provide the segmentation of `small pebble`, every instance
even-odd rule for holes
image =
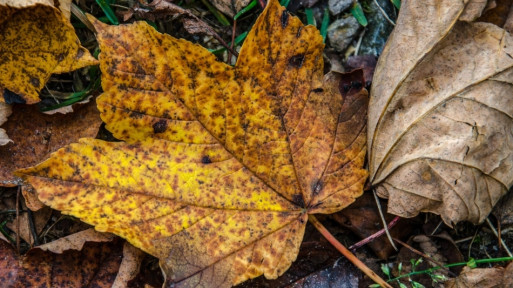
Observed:
[[[327,37],[332,47],[338,52],[342,53],[348,46],[358,34],[360,27],[361,27],[358,22],[354,17],[350,16],[349,17],[340,19],[337,20],[330,25],[327,30]]]
[[[329,8],[330,11],[332,15],[337,15],[344,11],[350,7],[352,3],[352,0],[329,0],[328,4]]]

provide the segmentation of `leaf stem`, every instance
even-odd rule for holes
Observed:
[[[309,220],[320,233],[343,255],[363,272],[378,284],[382,287],[393,288],[390,285],[369,268],[362,262],[351,252],[338,241],[320,222],[314,215],[309,215]]]

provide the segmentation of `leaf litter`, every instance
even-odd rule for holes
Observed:
[[[486,4],[488,5],[483,11],[481,8],[481,12],[473,12],[469,14],[474,14],[469,16],[471,17],[469,18],[475,19],[480,17],[480,21],[484,18],[479,15],[479,13],[484,14],[490,14],[490,12],[493,12],[493,14],[498,15],[500,15],[492,10],[496,9],[498,9],[489,3],[496,2],[494,1],[490,1],[490,2]],[[466,6],[464,13],[461,15],[465,14],[470,6],[472,5],[479,4],[477,3],[482,1],[469,1],[469,3],[467,3],[467,8]],[[346,87],[350,87],[353,85],[347,85],[352,83],[345,83]],[[503,4],[500,0],[499,2],[499,7]],[[502,15],[503,13],[502,14],[501,18],[505,19],[506,16]],[[340,84],[341,89],[345,89],[343,87],[345,86],[341,85]],[[507,23],[507,20],[502,20],[501,20],[504,24],[504,21]],[[365,78],[367,81],[369,77],[366,76]],[[497,21],[497,18],[493,18],[496,20],[493,21]],[[35,195],[34,198],[32,199],[37,199]],[[502,26],[502,24],[495,24]],[[363,83],[367,84],[364,80]],[[29,195],[33,195],[35,194],[26,194]],[[507,28],[507,25],[505,25],[505,28]],[[461,18],[459,19],[463,19],[462,15]],[[466,20],[469,21],[473,21],[471,20]],[[374,270],[378,270],[380,269],[376,269]],[[458,227],[455,228],[459,229]],[[308,281],[307,284],[308,286]]]

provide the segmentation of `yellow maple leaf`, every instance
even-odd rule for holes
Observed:
[[[82,47],[69,20],[70,1],[61,0],[60,6],[56,7],[53,0],[28,0],[22,1],[0,0],[0,41],[0,97],[0,102],[17,103],[21,102],[29,104],[39,102],[39,93],[53,73],[64,73],[87,66],[97,64],[97,60],[92,57],[87,49]]]
[[[289,15],[277,0],[271,0],[248,35],[235,68],[217,61],[216,57],[200,46],[159,33],[144,22],[110,27],[93,19],[101,49],[100,64],[104,93],[96,100],[103,119],[114,136],[124,141],[113,143],[90,139],[83,139],[54,153],[51,158],[35,167],[19,171],[35,188],[42,202],[93,225],[97,230],[113,232],[125,238],[134,245],[159,258],[168,283],[180,286],[201,285],[207,287],[230,286],[263,274],[269,279],[282,275],[296,258],[309,214],[337,212],[361,195],[368,172],[362,168],[366,149],[365,140],[367,93],[361,86],[362,72],[344,78],[338,74],[328,74],[323,79],[322,39],[315,27],[303,25],[298,18]]]

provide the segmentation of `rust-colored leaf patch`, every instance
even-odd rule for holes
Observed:
[[[61,254],[56,254],[35,248],[29,251],[26,256],[19,257],[14,249],[6,242],[0,240],[0,278],[3,287],[23,288],[26,287],[111,287],[119,269],[121,261],[122,251],[119,241],[113,242],[103,243],[87,242],[80,251],[74,250],[70,250],[66,251]]]
[[[84,137],[95,137],[101,122],[95,103],[91,101],[92,102],[84,105],[76,105],[74,113],[64,115],[60,114],[48,115],[41,113],[36,106],[16,105],[13,108],[13,114],[6,123],[2,126],[13,141],[5,145],[0,147],[0,186],[14,186],[18,184],[12,172],[27,165],[33,165],[43,160],[45,156],[63,146]]]
[[[337,212],[361,195],[367,174],[362,168],[366,151],[365,138],[367,97],[361,69],[352,73],[323,75],[322,38],[314,27],[304,25],[273,0],[268,5],[250,32],[235,67],[220,62],[205,49],[197,45],[159,33],[145,22],[116,26],[108,26],[92,18],[101,50],[100,63],[104,93],[97,100],[102,119],[115,137],[124,141],[115,143],[85,138],[54,153],[51,158],[35,167],[18,171],[34,186],[41,202],[95,226],[96,230],[112,232],[125,238],[135,246],[159,258],[168,285],[185,286],[227,287],[260,275],[273,279],[284,273],[296,258],[309,214]]]

